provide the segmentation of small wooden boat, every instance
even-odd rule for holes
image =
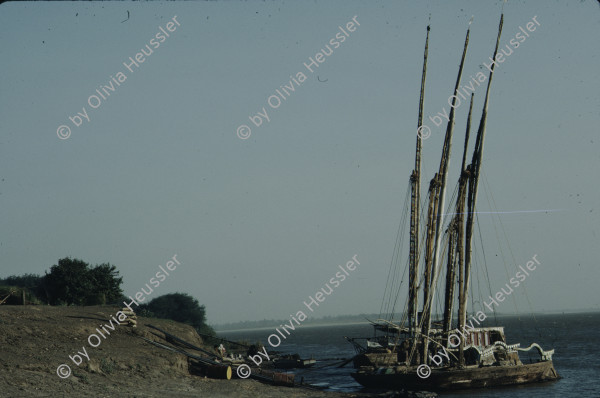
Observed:
[[[274,368],[283,369],[310,368],[316,364],[316,360],[312,358],[310,359],[301,359],[297,353],[292,355],[288,355],[276,358],[273,360],[273,364]]]

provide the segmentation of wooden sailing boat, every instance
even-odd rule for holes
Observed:
[[[473,94],[471,98],[454,216],[448,225],[447,261],[443,321],[432,324],[432,303],[440,268],[442,229],[448,169],[450,160],[456,103],[453,103],[449,116],[439,169],[429,185],[427,220],[425,228],[424,269],[420,283],[423,288],[423,305],[420,319],[418,314],[419,294],[419,216],[422,136],[417,134],[415,166],[410,178],[411,196],[409,274],[410,281],[407,310],[401,323],[382,320],[372,323],[376,330],[387,332],[386,338],[368,342],[367,349],[350,339],[359,353],[353,360],[359,370],[352,375],[356,381],[367,387],[445,390],[488,387],[558,379],[552,360],[553,350],[545,351],[537,344],[521,349],[519,344],[507,345],[503,327],[479,327],[467,326],[467,299],[469,295],[473,227],[484,144],[489,95],[494,69],[493,63],[490,70],[482,114],[470,166],[466,164],[473,103]],[[428,25],[426,39],[419,105],[418,126],[422,125],[428,46],[430,28]],[[538,362],[526,364],[521,362],[518,352],[536,349],[541,356]],[[462,57],[453,95],[458,93],[469,40],[470,27],[466,35]],[[452,321],[456,284],[458,284],[458,318],[454,329]],[[503,14],[500,21],[493,60],[497,54],[503,23]]]

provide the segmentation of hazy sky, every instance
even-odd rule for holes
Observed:
[[[0,276],[43,272],[63,257],[76,257],[92,264],[111,262],[122,272],[125,294],[135,295],[175,253],[181,264],[149,297],[177,291],[189,293],[206,306],[209,323],[281,318],[305,309],[303,302],[325,285],[354,254],[361,263],[311,315],[316,316],[379,311],[413,160],[425,29],[431,14],[431,28],[425,117],[448,108],[468,23],[474,14],[463,84],[485,68],[493,51],[502,5],[500,1],[340,1],[82,2],[5,3],[0,6],[0,243]],[[501,45],[505,45],[536,16],[540,26],[496,69],[491,96],[483,168],[495,205],[482,189],[477,211],[555,211],[506,213],[499,215],[518,266],[536,254],[541,265],[513,295],[519,312],[600,307],[597,283],[600,212],[600,145],[599,52],[600,8],[597,1],[539,1],[508,1]],[[505,234],[491,215],[479,214],[492,294],[499,290],[515,272],[515,264],[502,265],[501,256],[511,257],[505,245],[501,253],[497,241]],[[445,127],[430,124],[433,134],[424,144],[423,193],[438,166]],[[457,181],[468,104],[458,107],[450,180],[449,197]],[[359,23],[311,74],[304,65],[354,19]],[[148,45],[154,52],[130,72],[124,64]],[[479,123],[484,86],[475,89],[474,123]],[[257,127],[249,119],[265,107],[269,119]],[[235,133],[242,123],[252,128],[251,137],[243,141]],[[285,98],[275,110],[267,101],[278,89]],[[71,137],[59,140],[56,130],[63,125],[70,127]],[[515,304],[506,302],[500,312],[515,312]],[[483,263],[476,263],[474,273],[483,275]],[[170,35],[159,42],[160,26]],[[306,81],[292,81],[302,71]],[[79,111],[90,118],[74,118]]]

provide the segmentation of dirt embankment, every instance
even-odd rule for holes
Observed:
[[[0,311],[0,397],[220,397],[341,397],[358,396],[358,394],[341,394],[266,385],[253,380],[214,380],[191,375],[188,369],[188,361],[186,356],[161,349],[146,343],[141,337],[164,343],[155,333],[161,334],[143,324],[150,323],[195,345],[202,346],[202,340],[190,326],[171,321],[138,317],[138,327],[116,326],[114,331],[106,326],[120,308],[105,306],[83,307],[9,306],[2,305]],[[72,372],[69,378],[60,378],[57,374],[57,368],[62,364],[68,365]],[[68,356],[80,355],[81,363],[78,367]],[[87,338],[94,333],[101,339],[91,338],[92,347]]]

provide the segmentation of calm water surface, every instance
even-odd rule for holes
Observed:
[[[478,390],[455,393],[441,393],[440,397],[478,397],[487,398],[510,397],[520,398],[529,397],[581,397],[600,398],[600,390],[600,313],[585,313],[583,314],[567,314],[535,315],[535,321],[531,315],[519,317],[498,317],[498,326],[504,326],[508,344],[521,343],[521,347],[527,347],[533,342],[537,342],[544,350],[555,349],[553,359],[555,368],[562,379],[556,382],[486,390]],[[313,326],[303,326],[292,332],[277,350],[286,353],[298,353],[304,358],[313,357],[318,360],[316,367],[338,362],[342,358],[351,358],[354,354],[354,349],[343,337],[371,337],[374,331],[369,324],[351,324],[347,325]],[[353,369],[350,363],[345,368],[327,367],[321,369],[295,370],[297,381],[303,376],[306,383],[327,385],[328,389],[339,391],[360,391],[362,387],[351,378],[350,374]],[[267,341],[268,336],[275,331],[276,324],[272,328],[255,330],[228,332],[220,332],[219,336],[234,340],[245,339],[253,342],[260,341],[269,348]],[[493,318],[489,317],[485,326],[497,326]],[[520,353],[522,360],[526,361],[526,353]],[[538,356],[535,350],[534,359]]]

